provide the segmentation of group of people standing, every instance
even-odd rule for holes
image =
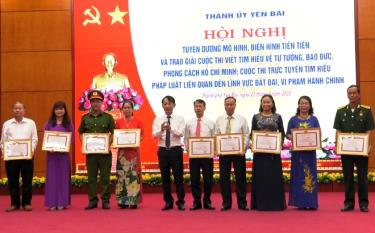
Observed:
[[[155,118],[152,128],[152,136],[158,139],[158,149],[157,153],[162,180],[164,205],[162,211],[173,209],[175,203],[179,211],[185,210],[185,195],[183,183],[183,138],[198,137],[211,137],[222,134],[243,134],[248,147],[251,137],[251,131],[256,130],[281,132],[282,142],[285,137],[292,139],[291,130],[297,128],[319,128],[319,122],[313,111],[312,100],[307,95],[299,98],[296,114],[290,119],[285,133],[282,117],[276,111],[276,105],[272,95],[264,95],[260,101],[259,112],[253,116],[250,130],[246,118],[236,113],[236,100],[233,96],[224,99],[225,114],[219,116],[214,123],[204,115],[206,104],[204,100],[198,99],[193,102],[196,116],[185,124],[184,118],[172,112],[177,104],[172,96],[165,96],[161,101],[164,114]],[[264,153],[254,153],[250,209],[275,211],[287,209],[280,155]],[[316,151],[293,151],[291,161],[291,178],[289,198],[289,205],[302,209],[316,210],[318,206],[318,189],[316,155]],[[92,110],[83,116],[78,130],[81,140],[83,133],[109,133],[111,143],[114,129],[140,129],[142,139],[144,132],[142,121],[133,116],[134,105],[130,100],[123,103],[123,117],[115,122],[111,115],[101,110],[103,95],[100,91],[94,90],[88,94]],[[127,208],[136,209],[141,201],[141,172],[139,148],[118,148],[116,198],[119,208],[123,209]],[[47,152],[47,170],[45,194],[45,205],[50,210],[64,210],[70,203],[70,164],[69,153],[54,152]],[[219,155],[220,185],[222,200],[221,210],[226,211],[232,208],[231,182],[230,177],[233,164],[236,186],[237,208],[245,211],[249,211],[246,186],[246,162],[245,155]],[[340,132],[364,133],[374,129],[374,122],[370,107],[359,105],[359,86],[351,85],[347,90],[349,104],[338,109],[335,117],[334,128]],[[27,211],[31,211],[31,191],[33,171],[33,159],[29,160],[13,160],[5,162],[12,205],[5,211],[14,211],[22,208]],[[86,154],[88,182],[88,205],[84,208],[88,210],[98,208],[97,185],[98,172],[103,186],[101,196],[103,209],[110,209],[110,174],[112,159],[111,152],[107,154]],[[354,164],[357,168],[359,204],[360,211],[368,212],[368,194],[367,185],[368,157],[360,156],[342,155],[345,191],[344,211],[354,210]],[[213,170],[213,158],[190,158],[189,162],[192,192],[194,201],[190,210],[197,210],[201,209],[214,210],[211,199]],[[32,152],[34,153],[38,140],[35,122],[25,117],[25,106],[17,101],[13,107],[13,118],[4,123],[2,131],[1,141],[28,138],[32,140]],[[51,115],[44,130],[70,132],[74,131],[64,102],[58,102],[53,106]],[[171,192],[171,170],[176,184],[177,201],[175,202]],[[20,199],[19,182],[19,173],[22,177],[22,200]],[[203,177],[203,193],[200,186],[201,169]]]
[[[203,115],[207,105],[204,100],[198,99],[193,102],[196,116],[185,124],[183,117],[176,114],[172,111],[176,105],[175,100],[172,96],[165,96],[162,100],[164,115],[156,117],[153,123],[152,135],[158,139],[158,156],[162,179],[164,203],[163,211],[172,209],[174,205],[174,200],[171,194],[171,182],[170,171],[171,169],[176,187],[177,199],[175,203],[179,211],[185,209],[183,182],[183,162],[182,137],[186,140],[191,137],[211,137],[222,134],[243,134],[248,147],[253,130],[281,132],[282,142],[285,137],[292,140],[292,129],[301,128],[320,128],[318,119],[314,114],[311,97],[301,96],[298,101],[297,112],[290,119],[285,133],[282,117],[276,111],[276,105],[272,96],[267,94],[260,99],[259,113],[253,115],[250,132],[246,118],[236,113],[236,98],[230,96],[225,98],[224,103],[225,113],[217,118],[215,123]],[[272,211],[286,210],[287,206],[285,195],[281,159],[280,155],[255,152],[253,158],[251,200],[250,208],[255,210]],[[310,151],[292,151],[291,166],[291,180],[288,204],[302,210],[316,210],[318,206],[318,188],[316,150]],[[219,178],[222,200],[221,210],[226,211],[232,209],[231,180],[231,168],[233,164],[236,186],[237,208],[245,211],[249,210],[246,198],[246,161],[244,155],[219,155],[220,178]],[[348,104],[338,109],[335,117],[334,126],[337,132],[368,133],[374,128],[374,121],[370,107],[360,104],[360,91],[358,86],[352,85],[347,88]],[[368,156],[342,155],[345,191],[344,207],[340,211],[349,211],[354,209],[354,164],[357,168],[359,192],[359,207],[362,212],[368,212],[368,192],[367,188]],[[213,165],[213,158],[189,158],[192,193],[194,201],[190,210],[207,209],[214,210],[210,197],[212,189]],[[200,183],[201,169],[203,174],[203,185],[204,189],[203,200]],[[369,154],[372,150],[370,145]]]

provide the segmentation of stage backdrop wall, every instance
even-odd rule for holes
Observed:
[[[73,104],[77,104],[78,96],[73,101],[72,63],[73,65],[71,36],[72,28],[72,16],[71,1],[19,1],[1,0],[1,6],[1,123],[11,117],[11,107],[15,100],[19,100],[25,103],[27,108],[27,116],[35,120],[37,124],[39,137],[42,138],[43,125],[47,120],[50,113],[52,104],[57,100],[63,100],[67,102],[71,113]],[[359,83],[362,89],[361,95],[363,103],[375,107],[375,69],[373,58],[375,51],[375,33],[372,29],[375,25],[375,3],[370,0],[358,1],[358,50],[359,60],[358,69],[360,77]],[[109,51],[106,49],[92,55],[94,60],[91,73],[87,77],[88,81],[82,84],[83,89],[89,87],[92,76],[104,71],[100,64],[103,53]],[[35,175],[43,175],[45,171],[45,153],[40,150],[41,144],[39,144],[36,154],[35,163]],[[134,69],[134,60],[123,60],[119,58],[118,71],[132,77],[137,77],[138,73],[132,73],[132,66]],[[146,104],[142,106],[137,114],[151,113],[151,109],[147,109],[147,98],[140,83],[130,80],[131,86],[143,97]],[[154,151],[150,150],[147,154],[151,160],[155,160]],[[370,159],[370,167],[375,168],[375,159]],[[4,175],[4,165],[2,161],[0,169],[1,174]],[[125,1],[119,1],[119,7],[126,6]],[[161,93],[155,101],[160,102]],[[129,48],[125,42],[124,51]],[[288,119],[289,113],[283,118]],[[162,109],[158,108],[158,115]]]

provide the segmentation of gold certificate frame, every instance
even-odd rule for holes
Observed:
[[[24,159],[28,160],[32,159],[32,140],[30,139],[15,139],[13,140],[5,140],[3,143],[3,153],[4,159],[5,161],[16,160],[20,160]]]
[[[255,153],[263,153],[280,154],[281,152],[281,133],[279,132],[265,131],[253,131],[252,134],[252,151]]]
[[[82,151],[82,153],[87,154],[109,154],[109,134],[107,133],[85,133],[81,136],[83,136]]]
[[[364,156],[368,156],[369,150],[369,133],[337,133],[337,141],[336,150],[337,154],[344,155],[353,155]]]
[[[42,149],[43,151],[60,152],[69,152],[70,150],[71,140],[72,134],[71,132],[51,131],[45,131],[44,133]]]
[[[215,142],[215,138],[213,137],[193,137],[188,139],[188,146],[189,150],[188,151],[188,155],[190,159],[199,158],[213,158],[214,156]]]
[[[140,136],[141,130],[139,129],[116,129],[114,130],[113,147],[120,148],[126,148],[139,147],[140,145]]]
[[[217,135],[215,136],[216,140],[215,147],[216,145],[216,153],[219,155],[243,155],[245,154],[244,143],[244,135],[242,134],[220,134],[222,135]]]
[[[291,130],[293,140],[292,141],[292,150],[295,151],[308,151],[321,149],[321,129],[319,128],[307,128],[305,129],[297,128]]]

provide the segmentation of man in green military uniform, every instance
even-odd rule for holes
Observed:
[[[101,196],[103,209],[109,209],[110,191],[110,176],[112,160],[111,153],[107,154],[86,154],[86,160],[88,179],[88,184],[89,192],[88,190],[89,203],[87,207],[84,208],[87,210],[97,208],[98,203],[97,190],[97,181],[98,171],[100,171],[100,179],[102,183],[102,192]],[[104,98],[103,94],[97,90],[92,90],[88,96],[91,106],[90,112],[82,116],[80,126],[78,130],[80,134],[81,142],[83,133],[110,133],[110,145],[112,141],[112,136],[115,126],[114,119],[110,114],[106,113],[101,110],[102,102]]]
[[[358,104],[360,103],[360,91],[359,87],[355,85],[352,85],[347,88],[347,96],[349,100],[349,104],[338,109],[336,115],[334,123],[334,127],[338,132],[361,133],[366,133],[373,129],[374,129],[374,119],[370,107]],[[354,172],[354,164],[357,168],[358,180],[358,194],[360,211],[364,212],[368,212],[368,182],[367,178],[368,172],[368,157],[351,155],[342,155],[341,158],[344,177],[345,193],[344,207],[340,211],[350,211],[354,209],[355,201]],[[369,149],[369,155],[371,152],[371,145]]]

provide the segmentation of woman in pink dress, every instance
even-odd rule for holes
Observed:
[[[117,167],[116,199],[119,207],[123,209],[127,208],[136,209],[141,201],[141,167],[140,154],[139,148],[119,148],[118,152]],[[143,138],[144,131],[142,122],[133,116],[134,105],[133,102],[126,100],[124,103],[123,108],[124,116],[120,119],[116,121],[116,129],[141,129],[141,138]]]

